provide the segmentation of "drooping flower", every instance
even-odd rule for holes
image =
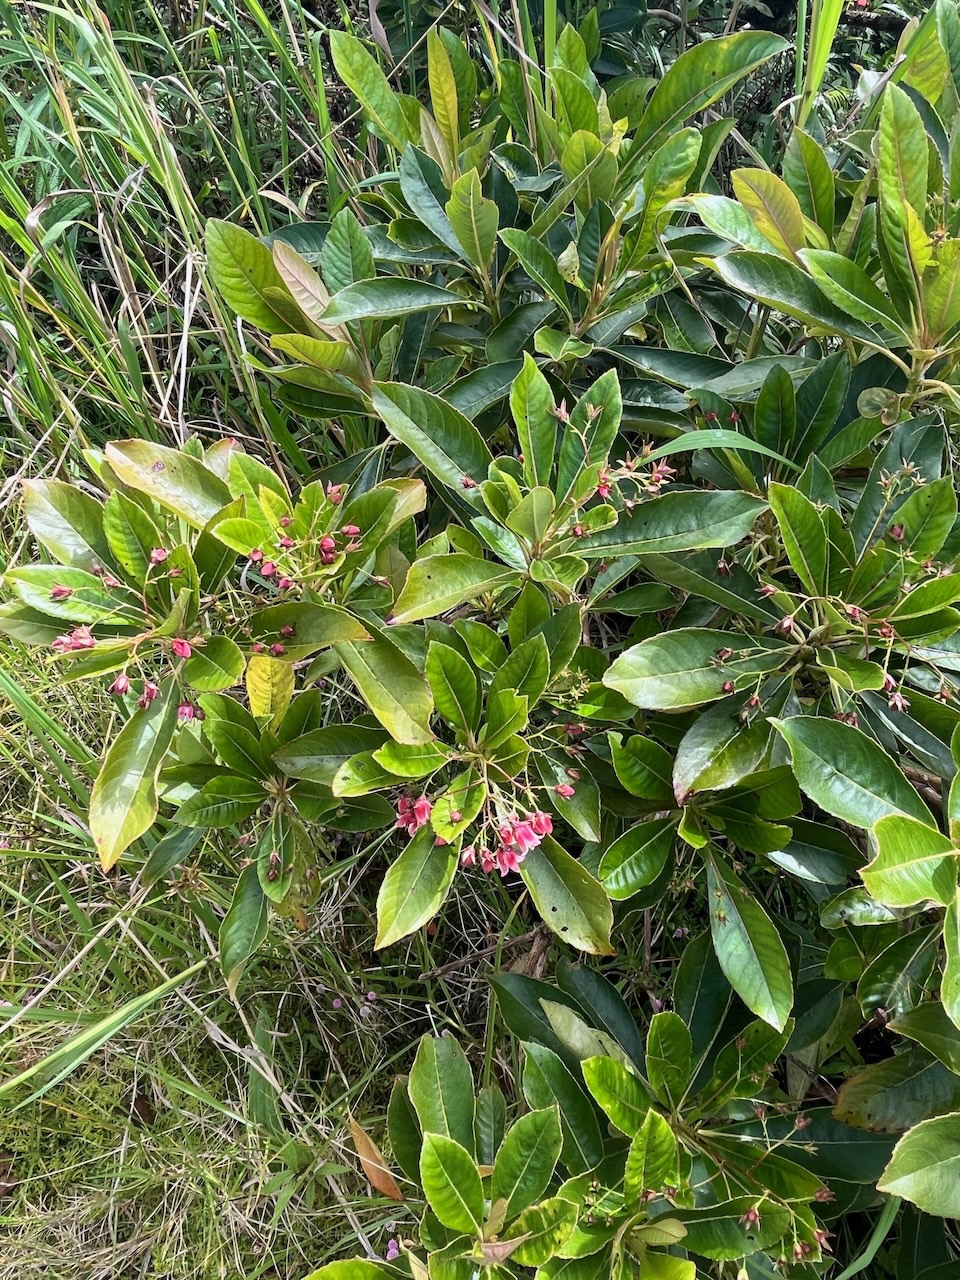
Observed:
[[[541,842],[541,837],[534,829],[530,821],[517,821],[512,824],[511,838],[511,844],[524,856],[532,849],[537,847]]]
[[[263,577],[271,577],[275,575],[277,571],[277,565],[271,561],[264,561],[259,568]]]
[[[154,682],[147,680],[144,685],[143,698],[148,702],[153,701],[159,694],[159,688]]]
[[[575,794],[575,788],[565,782],[555,787],[555,794],[559,797],[564,799],[573,797]]]
[[[164,562],[168,557],[168,551],[161,547],[156,547],[151,550],[149,559],[152,566],[156,566]]]
[[[553,827],[552,818],[550,814],[539,810],[530,816],[530,824],[534,832],[541,837],[552,833]]]
[[[418,830],[429,822],[432,811],[432,802],[423,794],[415,800],[407,794],[399,798],[397,805],[397,827],[406,830],[409,836],[415,835]]]
[[[183,703],[178,706],[178,719],[185,721],[189,721],[194,719],[196,714],[196,709],[191,703]]]
[[[187,640],[180,638],[176,638],[171,641],[171,652],[176,657],[185,659],[190,657],[192,653],[192,649],[191,645]]]
[[[126,695],[130,687],[130,679],[124,674],[120,674],[115,679],[109,688],[110,693],[120,696]]]

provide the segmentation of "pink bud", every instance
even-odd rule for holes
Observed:
[[[279,521],[279,525],[284,528],[290,527],[294,521],[291,516],[286,515],[281,517]]]
[[[270,653],[277,658],[286,652],[284,644],[276,643],[270,646]]]
[[[265,644],[258,642],[254,642],[251,646],[251,652],[255,654],[262,654],[266,648]]]
[[[334,563],[336,559],[336,553],[332,551],[324,551],[321,555],[321,562],[326,565]]]
[[[171,641],[171,650],[174,656],[180,658],[188,659],[193,651],[189,642],[180,638],[176,638]]]
[[[120,696],[126,695],[130,687],[130,680],[124,673],[117,676],[109,688],[110,693]]]
[[[254,548],[249,552],[248,559],[251,563],[257,564],[263,561],[264,554],[261,548]]]
[[[280,590],[289,590],[295,586],[295,580],[288,576],[282,576],[278,581],[278,586]]]
[[[326,495],[329,501],[335,505],[339,505],[342,501],[343,495],[343,485],[327,484]]]
[[[286,549],[292,548],[295,544],[292,538],[288,536],[282,536],[279,541],[279,547]]]
[[[555,787],[555,793],[558,797],[566,799],[575,795],[575,788],[565,782]]]
[[[151,681],[146,681],[144,685],[143,694],[143,698],[148,702],[153,701],[159,694],[159,689],[157,685]]]
[[[348,537],[353,537],[358,536],[361,532],[360,528],[354,524],[346,524],[341,529],[341,533]]]
[[[476,481],[471,477],[467,475],[461,476],[461,487],[466,490],[470,490],[476,487]]]
[[[286,637],[291,637],[294,633],[294,627],[290,625],[285,625],[280,628],[280,635]]]
[[[149,557],[151,565],[155,566],[164,562],[168,557],[168,551],[160,546],[152,550]]]
[[[336,543],[334,537],[327,535],[320,539],[319,547],[322,552],[334,551],[336,548]]]
[[[50,592],[50,598],[55,601],[68,599],[73,593],[73,588],[63,585],[58,584],[53,587]]]
[[[275,575],[277,571],[277,567],[275,563],[271,561],[265,561],[261,564],[260,571],[263,577],[271,577]]]
[[[188,703],[183,703],[178,706],[178,719],[185,721],[189,721],[193,719],[195,715],[195,709],[193,705]]]

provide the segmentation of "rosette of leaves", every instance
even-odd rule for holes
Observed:
[[[845,1129],[820,1111],[800,1119],[773,1072],[794,1027],[779,1033],[760,1021],[744,1023],[729,1007],[729,989],[700,942],[690,945],[677,1004],[694,1015],[690,1028],[678,1012],[658,1012],[641,1028],[614,987],[592,971],[563,964],[558,987],[507,973],[493,979],[506,1024],[523,1041],[522,1102],[530,1109],[508,1124],[511,1105],[495,1082],[476,1092],[467,1059],[454,1040],[426,1037],[408,1075],[396,1081],[388,1111],[388,1133],[397,1171],[391,1181],[420,1221],[414,1229],[398,1231],[405,1254],[397,1259],[398,1270],[425,1266],[465,1277],[480,1264],[495,1274],[536,1273],[545,1279],[578,1263],[592,1277],[633,1270],[674,1280],[690,1280],[719,1264],[755,1259],[783,1263],[820,1261],[830,1242],[812,1207],[830,1200],[830,1192],[809,1157],[808,1121],[834,1142]],[[314,1274],[328,1280],[356,1263],[337,1263]],[[769,1109],[776,1136],[756,1122],[756,1109]],[[392,1275],[394,1268],[375,1265],[377,1275]]]
[[[679,275],[699,270],[689,232],[683,250],[665,262],[658,247],[677,216],[669,204],[698,186],[733,123],[722,119],[702,129],[684,126],[786,46],[778,36],[745,31],[684,52],[657,83],[628,77],[607,95],[590,66],[591,55],[578,31],[566,26],[544,78],[506,57],[498,63],[499,90],[477,118],[475,110],[482,73],[456,35],[439,27],[427,37],[429,107],[395,90],[371,53],[353,35],[330,33],[335,69],[360,102],[366,128],[382,146],[385,171],[327,223],[295,224],[263,242],[229,222],[210,222],[206,241],[212,280],[232,310],[268,336],[274,357],[267,367],[288,404],[309,417],[368,413],[374,380],[414,384],[439,393],[471,421],[505,397],[520,368],[520,354],[529,350],[568,375],[588,356],[609,365],[605,350],[642,322],[652,299],[675,288]]]
[[[955,0],[937,0],[903,45],[893,80],[879,91],[864,72],[865,111],[852,132],[826,141],[800,128],[793,129],[778,174],[767,169],[747,168],[732,172],[733,197],[699,193],[684,202],[710,230],[727,242],[729,252],[711,255],[712,267],[723,282],[749,300],[750,353],[795,348],[804,335],[816,339],[825,353],[837,337],[863,362],[871,356],[876,379],[863,387],[860,402],[863,415],[895,424],[904,413],[934,405],[959,406],[955,377],[960,348],[960,306],[955,287],[960,241],[953,193],[957,183],[956,162],[945,144],[956,128],[960,62],[957,57],[960,21]]]

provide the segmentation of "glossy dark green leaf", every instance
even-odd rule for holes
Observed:
[[[436,1133],[453,1139],[470,1152],[474,1150],[474,1087],[472,1074],[462,1049],[452,1037],[425,1036],[421,1041],[409,1078],[408,1087],[410,1098],[424,1133]]]

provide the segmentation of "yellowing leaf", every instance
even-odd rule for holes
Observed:
[[[252,713],[259,719],[269,719],[274,726],[283,715],[289,705],[294,690],[294,674],[292,665],[288,662],[265,655],[251,656],[247,666],[246,687]]]
[[[750,216],[755,226],[782,255],[799,265],[798,253],[805,245],[805,230],[803,213],[797,198],[782,180],[769,171],[757,169],[740,169],[731,174],[735,194]]]
[[[349,1123],[352,1138],[364,1174],[374,1189],[393,1201],[402,1201],[404,1197],[397,1183],[388,1168],[379,1148],[351,1115]]]

